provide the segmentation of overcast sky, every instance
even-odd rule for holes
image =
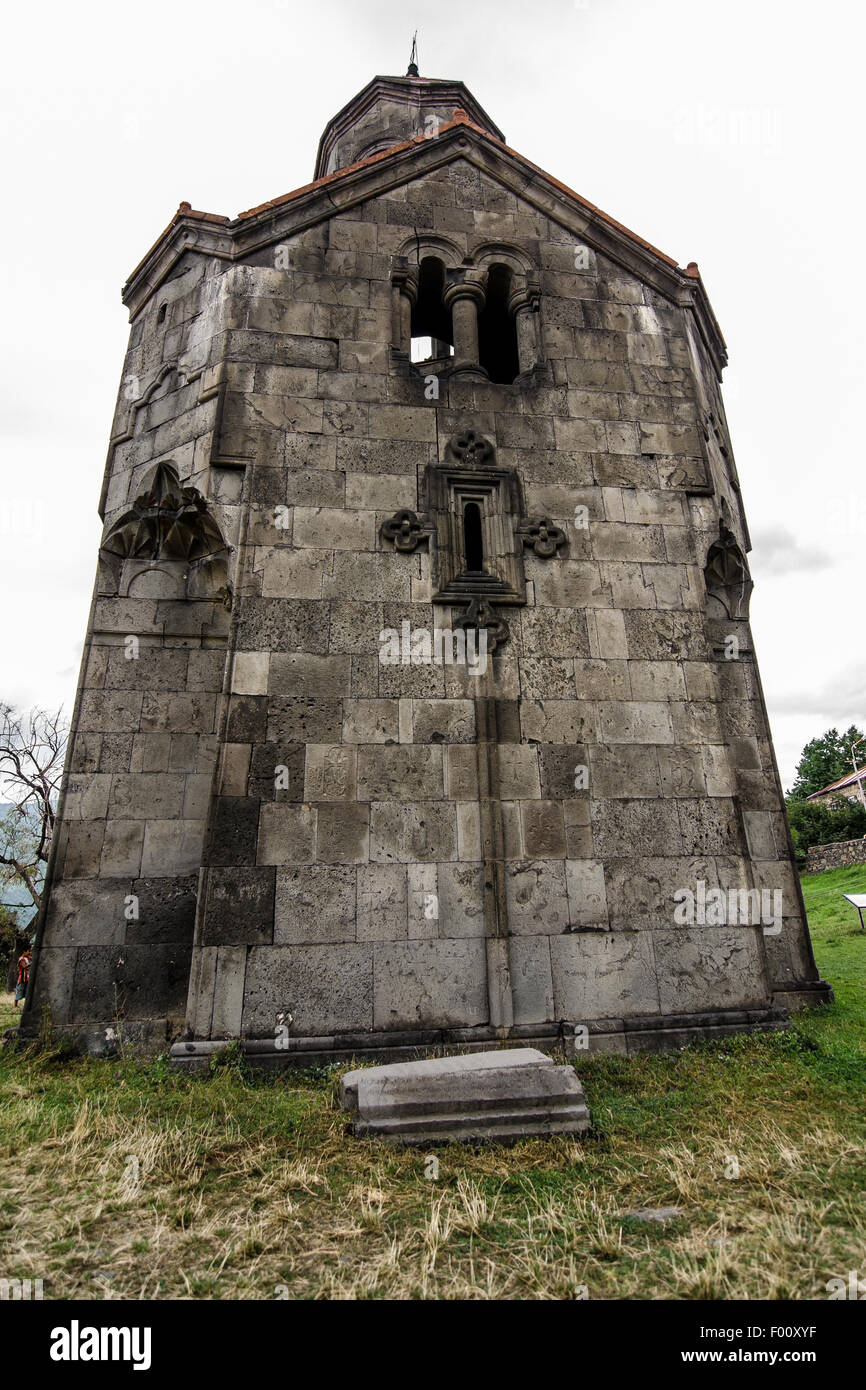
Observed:
[[[375,75],[405,73],[413,30],[418,29],[421,75],[463,79],[517,149],[683,264],[697,260],[730,351],[724,391],[753,544],[753,627],[783,778],[788,786],[803,743],[832,724],[866,723],[862,561],[866,519],[861,435],[866,353],[860,257],[864,206],[862,10],[836,0],[819,5],[773,0],[479,0],[316,0],[315,4],[284,0],[150,0],[146,6],[81,2],[10,7],[4,18],[2,418],[0,541],[6,593],[0,696],[22,706],[72,704],[100,533],[96,507],[128,328],[119,288],[183,201],[229,216],[309,181],[319,135],[328,118]]]

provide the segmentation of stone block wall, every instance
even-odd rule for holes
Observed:
[[[240,475],[223,484],[209,468],[218,404],[205,372],[220,319],[220,280],[207,278],[217,268],[200,256],[179,271],[132,327],[112,432],[102,500],[106,541],[100,557],[73,718],[34,981],[24,1025],[32,1030],[46,1013],[55,1028],[88,1032],[92,1047],[114,1034],[121,1018],[130,1038],[144,1046],[157,1045],[182,1027],[187,1000],[202,847],[217,756],[229,616],[223,596],[200,570],[196,589],[188,579],[196,567],[170,553],[154,558],[144,534],[147,513],[134,509],[160,466],[187,488],[203,487],[210,497],[209,509],[232,541],[239,525]]]
[[[807,851],[805,872],[810,873],[818,873],[828,870],[866,863],[866,839],[862,839],[811,846]]]
[[[512,1019],[517,1026],[764,1005],[772,993],[761,925],[681,928],[672,921],[672,893],[693,884],[783,888],[792,937],[805,937],[762,703],[748,644],[740,663],[718,661],[706,623],[703,566],[720,521],[715,486],[737,516],[740,504],[721,455],[715,460],[703,437],[704,400],[720,407],[711,371],[678,309],[598,255],[574,274],[575,239],[474,170],[455,168],[369,202],[288,243],[289,271],[273,269],[273,247],[231,278],[243,326],[227,345],[228,358],[273,357],[286,331],[307,346],[334,342],[335,356],[313,368],[255,366],[254,391],[227,398],[228,453],[255,427],[257,449],[245,576],[241,584],[226,763],[207,870],[200,967],[215,986],[197,993],[193,1032],[267,1035],[284,1013],[297,1036],[490,1023],[489,931],[485,913],[476,701],[493,695],[501,717],[496,752]],[[454,615],[431,604],[431,554],[399,554],[380,540],[380,525],[400,507],[424,511],[424,470],[441,461],[454,432],[468,426],[483,434],[521,479],[527,514],[543,512],[568,533],[568,553],[550,562],[526,553],[527,607],[508,611],[511,634],[485,684],[454,668],[383,666],[376,655],[380,630],[445,626]],[[441,381],[439,400],[426,400],[423,372],[394,368],[389,273],[392,255],[405,253],[409,228],[431,239],[444,227],[455,264],[472,255],[481,236],[505,240],[539,270],[543,372],[523,385]],[[256,915],[245,935],[245,977],[222,909],[254,855]],[[775,949],[780,980],[793,981],[807,968],[801,947]],[[576,768],[588,769],[586,788],[575,790]],[[277,766],[288,768],[286,786],[273,785]]]
[[[747,621],[708,613],[704,566],[723,523],[746,552],[748,541],[714,367],[691,310],[583,241],[579,217],[569,226],[462,157],[300,227],[273,228],[245,253],[246,223],[237,230],[236,261],[191,250],[136,315],[123,377],[138,391],[132,409],[122,389],[104,493],[109,537],[162,463],[198,493],[225,545],[229,595],[177,600],[177,582],[115,573],[95,598],[33,1008],[47,1000],[62,1025],[148,1017],[157,1031],[186,1003],[190,1039],[271,1038],[285,1027],[295,1039],[446,1033],[459,1041],[511,1033],[549,1035],[568,1021],[615,1031],[623,1020],[759,1012],[818,988]],[[424,515],[429,475],[466,429],[492,444],[497,467],[514,471],[525,519],[542,514],[567,537],[552,558],[522,549],[526,602],[499,611],[510,631],[481,676],[464,667],[381,662],[382,632],[451,627],[460,610],[434,603],[437,555],[431,542],[404,554],[383,538],[382,525],[402,508]],[[453,269],[505,262],[538,279],[537,363],[511,386],[442,375],[435,386],[395,348],[393,258],[436,253]],[[677,922],[675,893],[707,889],[782,891],[784,929],[768,936],[760,922]],[[141,658],[127,662],[122,646],[131,633],[141,637]],[[123,917],[129,894],[139,899],[136,923]]]

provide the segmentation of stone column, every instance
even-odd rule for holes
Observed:
[[[444,292],[444,305],[451,310],[454,335],[454,359],[452,375],[466,375],[487,379],[488,373],[480,366],[478,339],[478,313],[485,301],[485,287],[486,273],[478,270],[462,269],[448,272],[449,281]]]
[[[392,287],[392,342],[393,348],[409,357],[411,352],[411,319],[412,307],[417,298],[418,288],[418,275],[417,268],[411,267],[406,257],[394,257],[391,279]]]
[[[538,285],[532,278],[524,275],[514,275],[512,283],[512,288],[508,300],[508,310],[515,323],[520,376],[524,375],[532,371],[538,360],[538,345],[537,318],[540,296]]]

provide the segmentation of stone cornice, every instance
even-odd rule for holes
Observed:
[[[188,203],[181,203],[174,218],[131,274],[121,293],[123,302],[129,308],[131,321],[169,274],[177,262],[187,250],[228,260],[236,258],[231,218],[192,210]]]
[[[673,259],[472,122],[462,111],[434,137],[417,137],[241,214],[233,220],[195,211],[183,203],[173,221],[133,273],[122,294],[133,319],[186,250],[231,261],[241,261],[262,248],[296,234],[336,214],[460,159],[472,164],[592,248],[629,271],[676,305],[691,309],[718,375],[727,362],[726,346],[696,266],[680,269]]]

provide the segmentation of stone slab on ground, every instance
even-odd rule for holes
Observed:
[[[507,1143],[520,1138],[582,1133],[591,1123],[582,1088],[573,1068],[554,1064],[544,1053],[532,1048],[491,1051],[362,1069],[348,1073],[341,1080],[340,1102],[354,1116],[353,1131],[357,1137],[377,1138],[403,1145],[490,1140]]]

